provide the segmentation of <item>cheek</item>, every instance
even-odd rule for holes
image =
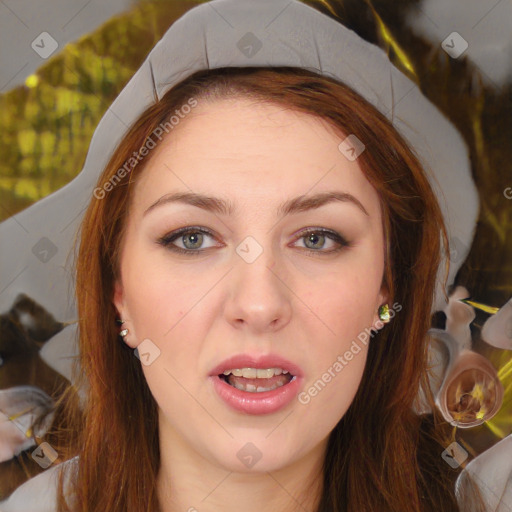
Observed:
[[[208,276],[204,276],[200,279],[191,272],[185,272],[177,265],[173,267],[163,258],[157,258],[135,252],[124,260],[123,271],[123,282],[125,294],[125,299],[131,322],[135,329],[136,336],[139,341],[146,337],[164,341],[172,336],[172,332],[181,320],[190,313],[202,295],[204,289],[210,287]]]
[[[307,378],[303,394],[298,397],[301,404],[310,409],[318,420],[320,428],[333,428],[349,408],[360,385],[366,362],[368,346],[372,341],[372,327],[376,312],[375,306],[380,289],[381,273],[378,261],[373,266],[354,261],[325,278],[318,280],[314,290],[305,292],[304,301],[315,314],[306,316],[309,320],[305,330],[311,333],[316,332],[308,348],[313,367],[312,372]]]
[[[361,271],[357,270],[356,265],[347,264],[338,270],[316,280],[314,288],[308,287],[302,295],[304,303],[314,316],[322,329],[324,339],[341,349],[343,340],[347,341],[356,337],[359,333],[372,326],[377,310],[378,295],[381,287],[381,273],[378,267],[371,268],[370,266]]]

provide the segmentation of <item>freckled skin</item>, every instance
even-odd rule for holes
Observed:
[[[160,439],[162,463],[158,484],[165,511],[186,510],[209,494],[200,510],[239,510],[238,500],[244,499],[244,510],[295,510],[291,496],[299,496],[310,481],[309,472],[322,464],[327,437],[353,401],[363,373],[368,348],[364,347],[306,406],[295,399],[277,413],[255,416],[231,410],[215,393],[208,376],[212,368],[235,353],[276,353],[301,366],[305,376],[303,391],[311,387],[349,347],[358,334],[378,321],[377,309],[387,298],[380,286],[384,268],[381,212],[378,196],[355,161],[350,163],[337,149],[341,139],[323,121],[270,104],[253,105],[248,99],[237,98],[200,104],[164,139],[137,184],[121,255],[121,279],[116,285],[114,301],[130,332],[125,341],[132,349],[148,337],[161,351],[159,358],[142,369],[159,408]],[[165,194],[177,191],[200,193],[231,200],[239,211],[230,218],[183,204],[160,205],[144,216],[143,212]],[[351,193],[363,204],[369,215],[350,202],[338,202],[287,217],[277,217],[277,205],[292,197],[335,190]],[[187,225],[206,227],[215,235],[202,237],[204,252],[198,256],[180,255],[155,242],[160,238]],[[328,238],[312,246],[318,253],[308,255],[305,238],[298,236],[299,231],[309,227],[324,228],[340,233],[351,245],[338,252],[326,254],[338,244]],[[249,235],[263,247],[263,253],[250,265],[234,250]],[[250,441],[263,456],[251,469],[243,466],[236,453]],[[181,235],[173,245],[185,249]],[[221,486],[217,485],[229,472],[233,472]],[[271,471],[282,487],[266,474]]]

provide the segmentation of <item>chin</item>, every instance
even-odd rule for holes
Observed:
[[[295,462],[299,455],[297,451],[297,446],[292,444],[289,438],[290,446],[286,446],[279,440],[275,439],[271,440],[267,438],[268,430],[260,434],[248,435],[243,442],[240,437],[222,444],[218,444],[222,451],[211,452],[210,457],[215,464],[228,471],[239,473],[255,474],[278,471]]]

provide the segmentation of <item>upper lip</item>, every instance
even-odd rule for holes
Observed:
[[[293,376],[302,377],[303,375],[302,369],[299,366],[280,356],[275,354],[259,355],[239,354],[226,359],[211,370],[210,375],[213,376],[219,375],[228,370],[246,368],[268,369],[269,368],[280,368],[287,371]]]

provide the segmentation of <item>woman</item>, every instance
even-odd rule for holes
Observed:
[[[439,455],[451,443],[428,391],[426,333],[430,325],[438,269],[448,245],[441,211],[420,161],[390,121],[366,99],[340,81],[296,66],[201,69],[172,87],[136,119],[115,150],[98,181],[81,227],[76,273],[80,337],[80,366],[89,397],[83,414],[76,414],[77,436],[67,455],[78,463],[65,498],[60,481],[58,511],[206,511],[239,509],[242,500],[244,510],[379,511],[459,511],[453,488],[459,471],[451,469]],[[433,416],[420,416],[414,411],[420,387],[424,388]]]
[[[359,96],[336,82],[300,69],[230,69],[200,72],[171,90],[133,125],[96,185],[103,188],[130,157],[148,146],[173,112],[192,102],[197,106],[100,199],[93,200],[83,221],[77,271],[82,367],[89,380],[91,401],[86,410],[77,486],[83,510],[146,510],[227,509],[241,498],[250,498],[244,509],[327,510],[458,510],[450,491],[456,475],[439,456],[444,444],[432,442],[412,407],[425,371],[425,340],[440,254],[440,228],[444,223],[434,195],[416,158],[386,119]],[[284,397],[282,391],[267,392],[263,401],[253,389],[232,393],[218,375],[245,368],[279,368],[298,378],[291,384],[281,375],[262,387],[295,386]],[[350,162],[337,147],[350,134],[367,143],[365,152]],[[341,355],[343,367],[315,397],[312,387]],[[396,306],[391,324],[379,327],[379,306]],[[192,194],[225,199],[236,212],[221,212],[218,203]],[[278,213],[283,199],[301,197],[287,206],[293,213]],[[123,344],[115,343],[118,316],[122,319]],[[242,389],[255,378],[230,379]],[[320,201],[335,190],[339,201]],[[236,354],[247,354],[248,360],[229,361]],[[129,351],[143,343],[138,359]],[[186,196],[171,203],[169,194]],[[370,327],[371,339],[359,336]],[[212,492],[211,503],[199,501]]]

